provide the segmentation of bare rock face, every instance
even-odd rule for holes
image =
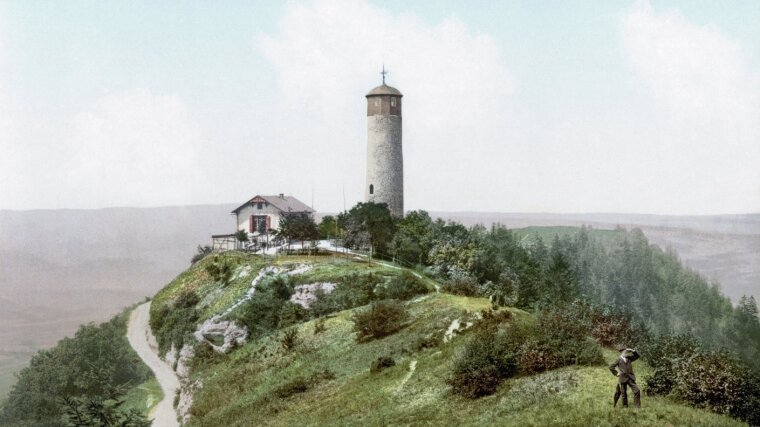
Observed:
[[[196,380],[196,382],[185,384],[179,389],[179,398],[176,409],[183,424],[187,422],[191,416],[190,411],[193,401],[193,396],[196,390],[200,389],[202,386],[202,380]]]
[[[323,283],[315,283],[299,285],[295,286],[294,293],[290,298],[290,302],[300,305],[304,308],[308,309],[311,303],[312,303],[316,300],[318,291],[328,294],[332,292],[337,285],[334,283],[325,282]]]
[[[178,351],[174,344],[173,343],[169,351],[167,351],[164,357],[164,361],[165,361],[167,365],[171,366],[174,369],[176,369],[175,365],[178,361]]]
[[[207,342],[217,353],[227,353],[235,346],[243,345],[247,339],[248,332],[246,327],[237,325],[234,321],[224,320],[220,320],[220,316],[215,316],[202,323],[194,333],[194,336],[198,342]]]
[[[190,362],[194,355],[194,347],[186,343],[179,352],[177,361],[175,371],[180,380],[185,381],[189,376],[190,366]]]

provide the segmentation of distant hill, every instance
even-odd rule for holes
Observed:
[[[187,267],[197,245],[210,243],[210,235],[234,231],[234,222],[229,213],[236,204],[149,208],[113,208],[93,210],[69,210],[0,211],[0,328],[0,399],[4,396],[13,380],[12,373],[25,365],[33,353],[74,332],[79,324],[106,320],[126,306],[155,293]],[[579,215],[546,214],[460,213],[432,212],[433,216],[452,219],[468,224],[500,222],[511,227],[549,226],[589,224],[597,228],[613,228],[618,224],[628,227],[641,227],[652,242],[676,250],[687,265],[720,282],[725,293],[734,301],[745,292],[760,297],[760,215],[701,217],[683,217],[599,214]]]

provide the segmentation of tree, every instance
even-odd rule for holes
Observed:
[[[392,255],[397,258],[403,263],[425,265],[428,260],[428,255],[434,244],[433,233],[433,227],[434,223],[427,212],[423,210],[419,210],[410,212],[397,222],[397,230],[389,246],[389,250]]]
[[[328,239],[332,237],[337,237],[339,234],[339,230],[337,221],[335,217],[331,215],[325,215],[322,219],[318,227],[319,229],[319,235],[320,239]]]
[[[238,230],[235,234],[236,241],[243,245],[249,241],[247,232],[244,230]]]
[[[370,249],[383,255],[387,254],[389,245],[395,233],[396,221],[390,213],[386,203],[359,203],[346,212],[341,213],[338,217],[338,225],[345,233],[345,245],[350,248],[359,249]]]
[[[319,238],[319,230],[312,216],[306,213],[299,213],[295,214],[287,214],[280,222],[280,227],[279,234],[286,239],[287,239],[289,244],[291,240],[299,240],[302,244],[302,250],[304,247],[304,242],[308,240],[311,241]]]

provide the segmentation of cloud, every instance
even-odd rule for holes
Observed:
[[[649,122],[640,124],[641,128],[650,127],[654,132],[642,131],[647,158],[640,159],[652,165],[651,175],[656,178],[658,206],[666,206],[669,197],[674,210],[696,213],[744,212],[760,210],[760,120],[760,78],[750,66],[745,48],[714,25],[694,25],[675,9],[657,14],[646,1],[632,9],[625,21],[623,31],[624,48],[651,110]]]
[[[436,206],[427,202],[465,191],[472,179],[457,180],[457,174],[477,162],[483,154],[501,150],[498,135],[507,125],[509,99],[513,89],[510,73],[501,57],[499,49],[492,37],[471,30],[453,16],[431,26],[410,15],[395,15],[365,2],[347,1],[317,1],[289,5],[275,32],[258,38],[256,44],[276,73],[277,97],[272,107],[273,135],[283,155],[295,155],[295,167],[320,177],[315,193],[322,208],[335,209],[342,208],[340,187],[345,185],[349,205],[363,197],[366,135],[366,93],[380,82],[380,68],[383,62],[390,71],[387,82],[404,92],[404,121],[405,179],[408,207]],[[299,194],[309,194],[308,183],[298,188]]]
[[[67,128],[69,138],[63,154],[62,168],[58,171],[68,190],[61,195],[61,205],[68,200],[79,200],[90,207],[111,206],[146,206],[182,204],[194,199],[193,195],[202,189],[204,170],[199,154],[201,143],[201,135],[184,104],[175,96],[155,94],[148,89],[138,89],[104,96],[95,102],[91,109],[77,114]]]

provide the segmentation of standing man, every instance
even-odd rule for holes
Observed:
[[[621,355],[609,366],[610,372],[618,377],[618,383],[615,390],[613,406],[616,406],[621,393],[623,398],[623,407],[628,407],[627,387],[630,387],[634,394],[634,407],[641,407],[640,400],[640,390],[636,384],[635,377],[632,366],[632,362],[636,360],[640,357],[637,351],[623,346],[618,346]]]

